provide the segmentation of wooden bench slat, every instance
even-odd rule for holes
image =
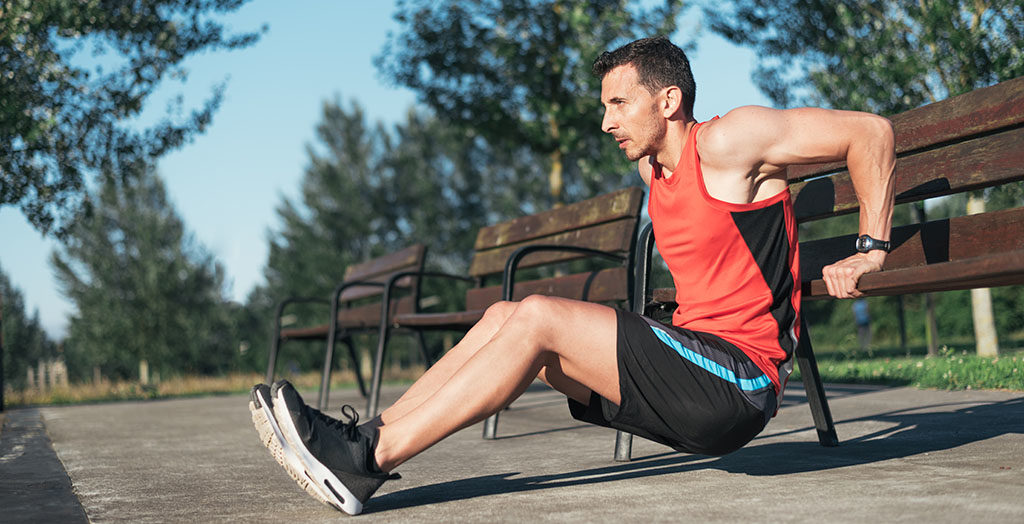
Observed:
[[[913,293],[946,291],[984,287],[1024,284],[1024,249],[1014,251],[994,254],[919,267],[907,268],[864,275],[859,281],[858,288],[864,294],[870,296],[895,295]],[[823,280],[817,279],[803,283],[803,300],[812,300],[830,298]]]
[[[342,303],[358,300],[370,297],[378,297],[382,294],[384,290],[383,286],[361,286],[357,285],[346,289],[342,293],[339,299]],[[409,289],[416,283],[416,279],[412,277],[406,277],[399,279],[394,286],[399,289]],[[392,274],[388,274],[378,278],[368,280],[374,282],[385,283],[391,278]],[[401,270],[404,271],[421,269],[418,267]]]
[[[482,318],[485,311],[481,309],[449,313],[425,313],[402,315],[397,315],[394,319],[393,326],[402,327],[445,330],[467,330],[477,323]]]
[[[401,271],[412,270],[422,265],[425,255],[426,247],[420,243],[407,248],[361,263],[349,266],[346,270],[344,280],[349,281],[372,280],[386,280],[387,276]]]
[[[868,296],[881,296],[943,291],[1024,284],[1024,249],[924,266],[905,268],[864,275],[859,282],[858,289]],[[832,299],[824,282],[821,278],[802,282],[802,300]],[[669,308],[675,308],[675,288],[658,288],[651,291],[651,301]]]
[[[1024,262],[1019,271],[1012,271],[1012,261],[1020,262],[1024,246],[1024,207],[997,211],[892,228],[894,250],[887,256],[884,271],[865,275],[858,288],[865,293],[890,295],[914,292],[925,292],[1016,284],[1021,282],[1019,277],[1024,271]],[[821,278],[821,268],[853,254],[855,234],[800,243],[801,277],[806,299],[827,298],[827,291]],[[652,301],[660,303],[675,303],[675,288],[658,288],[651,291]],[[876,283],[877,275],[890,275]],[[979,252],[988,254],[979,258]]]
[[[474,249],[480,251],[507,245],[532,241],[555,234],[566,229],[567,226],[580,227],[599,224],[610,221],[638,216],[643,199],[643,190],[638,187],[630,187],[587,200],[536,214],[521,217],[481,229],[478,234]]]
[[[622,254],[629,253],[633,244],[636,230],[637,218],[633,217],[604,223],[589,227],[577,229],[523,242],[503,245],[502,247],[477,252],[470,265],[469,274],[474,277],[498,274],[503,272],[507,259],[520,247],[537,244],[553,244],[582,247]],[[586,257],[578,253],[559,251],[550,252],[546,251],[531,254],[524,258],[519,267],[525,268],[557,262],[573,260]]]
[[[1024,76],[898,114],[891,117],[896,135],[896,153],[902,155],[940,144],[987,133],[999,129],[1021,125],[1024,121]],[[841,170],[845,166],[840,161],[832,163],[792,166],[787,169],[787,178],[792,182]]]
[[[1024,179],[1024,128],[1018,128],[1001,133],[978,138],[898,159],[896,167],[896,202],[900,203],[920,200],[943,195],[962,192]],[[797,220],[803,222],[857,211],[858,204],[848,172],[844,171],[829,177],[789,184]]]
[[[606,302],[628,300],[628,270],[623,267],[615,267],[598,271],[522,282],[516,284],[514,288],[514,300],[519,300],[535,294],[568,298],[593,302]],[[468,290],[466,298],[466,309],[471,310],[482,310],[502,299],[502,286],[490,286]]]
[[[367,329],[379,327],[382,306],[379,302],[362,306],[341,310],[338,315],[338,323],[339,329]],[[323,339],[329,332],[329,324],[307,327],[282,329],[281,334],[282,340]],[[390,315],[408,314],[414,311],[414,297],[404,297],[393,302]]]
[[[995,253],[1011,251],[1024,248],[1024,207],[964,216],[893,228],[892,233],[893,250],[886,258],[884,267],[886,271],[972,258],[981,253]],[[855,234],[800,243],[801,270],[801,280],[807,281],[820,278],[822,267],[854,254]]]

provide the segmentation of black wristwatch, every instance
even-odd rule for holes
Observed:
[[[856,241],[856,250],[861,253],[866,253],[873,250],[882,250],[887,253],[890,252],[890,241],[884,241],[873,238],[867,235],[860,235]]]

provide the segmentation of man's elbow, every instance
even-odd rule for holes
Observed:
[[[866,120],[869,135],[875,138],[881,142],[881,146],[894,151],[895,145],[895,136],[893,124],[889,119],[878,115],[869,114]]]

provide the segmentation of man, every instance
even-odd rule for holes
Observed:
[[[287,470],[314,497],[354,515],[395,467],[456,431],[486,418],[516,399],[536,377],[567,395],[571,414],[578,419],[635,433],[682,451],[719,455],[738,449],[759,433],[776,411],[798,335],[799,285],[796,230],[785,175],[786,165],[840,160],[847,162],[861,205],[861,233],[875,240],[868,247],[886,246],[892,216],[894,151],[892,128],[887,120],[868,114],[807,108],[786,110],[744,106],[703,124],[692,119],[694,85],[685,54],[663,37],[636,41],[598,58],[593,71],[602,78],[603,131],[611,134],[629,159],[639,161],[639,174],[650,187],[649,209],[660,251],[676,281],[678,306],[671,326],[601,305],[543,296],[492,305],[473,329],[381,416],[360,426],[351,408],[345,408],[347,422],[337,421],[306,406],[288,382],[255,386],[250,407],[262,440]],[[856,283],[862,273],[881,270],[885,249],[868,249],[824,269],[828,292],[842,298],[857,296]]]

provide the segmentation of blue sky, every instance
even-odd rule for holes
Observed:
[[[208,53],[192,58],[186,64],[190,72],[188,83],[167,85],[169,93],[183,91],[187,107],[199,105],[208,95],[212,86],[228,78],[225,99],[211,126],[192,143],[162,158],[157,166],[177,210],[189,230],[225,267],[230,283],[230,297],[241,302],[262,277],[269,232],[278,229],[275,209],[285,197],[295,198],[307,162],[306,145],[312,143],[323,101],[335,98],[359,101],[370,120],[396,123],[415,102],[414,92],[394,87],[381,79],[371,61],[385,43],[388,32],[399,30],[392,18],[393,0],[373,2],[337,1],[330,2],[254,0],[224,19],[229,27],[239,31],[254,30],[267,23],[269,30],[255,46],[236,51]],[[24,296],[29,315],[38,310],[43,326],[52,337],[63,337],[73,306],[61,296],[48,259],[56,244],[35,232],[13,206],[0,207],[0,265]],[[755,60],[754,54],[706,33],[698,38],[698,49],[690,56],[697,85],[695,116],[704,120],[744,104],[770,104],[749,79]],[[681,25],[686,32],[697,26],[698,11],[692,8]],[[165,103],[155,99],[148,107],[159,112]],[[687,39],[681,34],[674,38],[678,43]]]

